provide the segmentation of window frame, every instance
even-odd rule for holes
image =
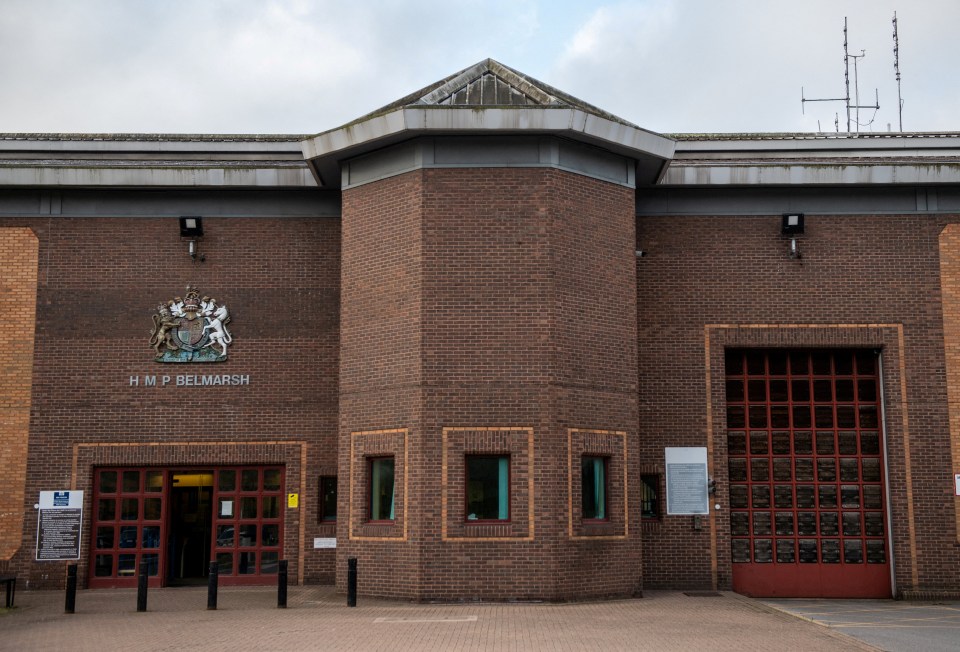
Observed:
[[[478,452],[476,453],[465,453],[464,458],[464,481],[463,490],[464,512],[463,516],[465,525],[507,524],[512,522],[512,494],[511,490],[512,476],[512,461],[510,453],[500,453]],[[505,518],[482,519],[478,518],[469,519],[470,510],[469,491],[470,482],[469,463],[470,459],[492,459],[499,460],[506,459],[507,463],[506,492],[507,490],[506,503],[507,510]],[[499,493],[496,499],[500,501]],[[499,487],[499,480],[498,476],[498,493]]]
[[[366,507],[366,512],[367,522],[374,524],[393,524],[396,520],[396,459],[394,455],[379,455],[367,457],[367,483],[366,490],[367,494]],[[373,491],[374,481],[374,471],[377,461],[390,460],[393,467],[392,480],[392,506],[393,518],[385,518],[374,519],[374,495]]]
[[[586,523],[605,523],[610,521],[610,476],[609,472],[610,462],[610,456],[596,454],[586,453],[581,456],[581,520]],[[584,497],[584,490],[586,486],[583,480],[583,465],[586,460],[602,460],[603,464],[603,517],[588,517],[584,516],[585,512]]]
[[[662,502],[661,497],[661,473],[641,473],[640,477],[641,485],[641,497],[640,501],[641,519],[647,521],[659,521],[661,517]],[[653,488],[653,513],[643,511],[645,488],[649,486]],[[647,480],[653,480],[652,484]]]
[[[334,475],[320,475],[318,481],[318,491],[319,489],[318,499],[317,522],[320,524],[335,524],[337,521],[337,502],[339,497],[338,490],[338,476]],[[334,509],[332,517],[328,514],[324,508],[325,502],[325,490],[332,479],[334,487]]]

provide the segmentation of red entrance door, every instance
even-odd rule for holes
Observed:
[[[93,515],[89,581],[90,588],[134,586],[141,561],[147,561],[150,586],[203,581],[210,561],[217,561],[221,584],[261,584],[274,582],[282,552],[284,475],[282,466],[214,468],[200,471],[141,468],[99,468],[94,473]]]
[[[736,350],[726,352],[726,376],[731,546],[734,590],[755,597],[890,597],[891,591],[887,533],[878,365],[876,353],[861,350],[801,351],[797,352]]]

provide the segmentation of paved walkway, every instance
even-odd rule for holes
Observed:
[[[914,652],[955,652],[960,650],[960,602],[954,601],[936,603],[881,600],[763,600],[766,604],[786,612],[858,638],[881,649],[893,652],[905,651]]]
[[[643,599],[569,604],[500,604],[484,603],[429,605],[360,598],[358,608],[346,608],[344,596],[334,594],[330,587],[291,587],[287,610],[276,609],[276,589],[221,587],[217,611],[206,611],[206,588],[185,588],[150,590],[147,613],[137,613],[135,590],[90,590],[77,592],[77,614],[63,615],[63,592],[18,591],[16,608],[0,616],[0,650],[175,650],[192,649],[319,650],[699,650],[745,652],[751,650],[805,651],[876,650],[837,632],[728,592],[715,597],[688,596],[678,592],[648,592]]]

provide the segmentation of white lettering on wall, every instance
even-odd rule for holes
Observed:
[[[207,375],[195,374],[183,374],[174,376],[163,375],[159,377],[154,375],[147,375],[141,376],[135,375],[129,376],[129,387],[165,387],[169,385],[179,387],[206,387],[229,386],[247,386],[251,384],[251,376],[247,374],[211,374]]]

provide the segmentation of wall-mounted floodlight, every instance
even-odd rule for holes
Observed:
[[[196,216],[184,216],[179,218],[181,238],[189,238],[188,247],[188,253],[195,262],[198,258],[198,239],[203,237],[202,217]],[[199,259],[202,263],[205,259],[205,255],[199,255]]]
[[[804,213],[786,213],[782,215],[781,233],[784,235],[800,235],[804,233]]]

